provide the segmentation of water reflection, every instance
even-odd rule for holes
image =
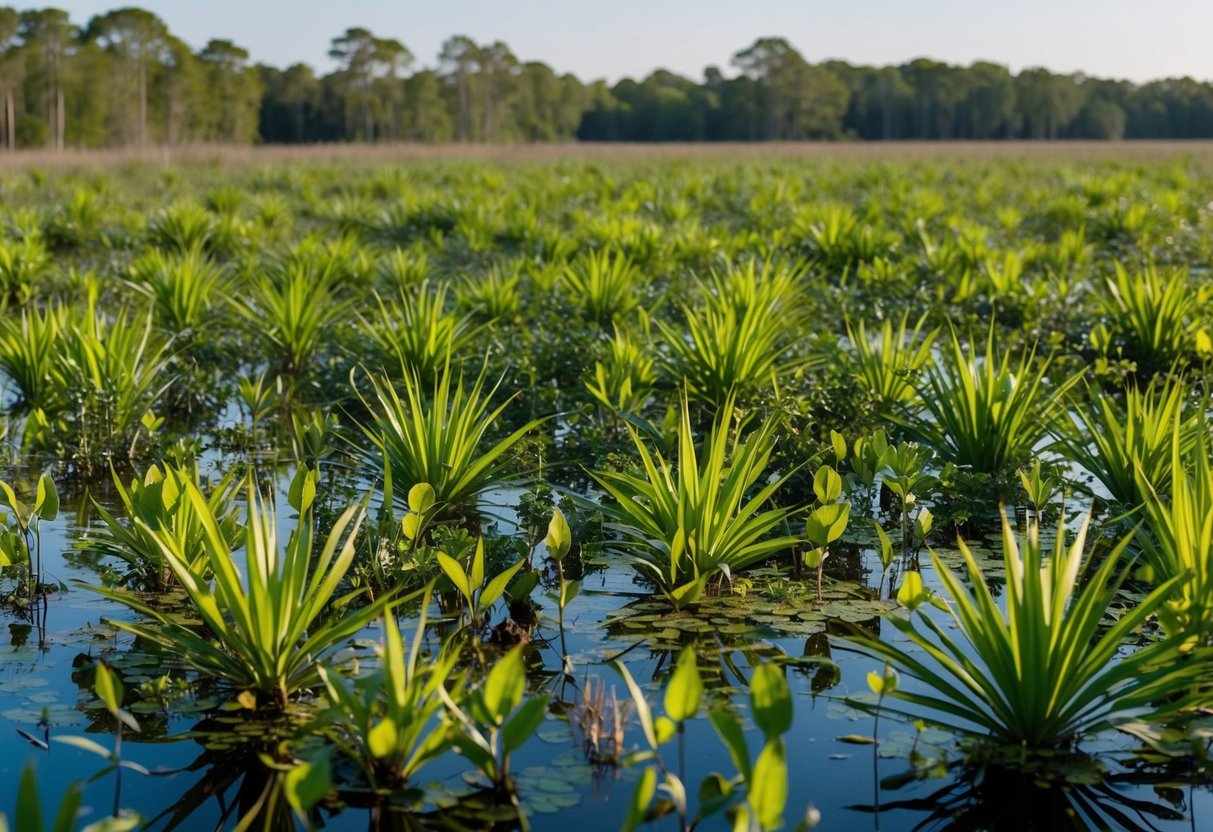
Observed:
[[[956,832],[1022,832],[1026,830],[1046,830],[1050,832],[1100,830],[1160,830],[1188,818],[1189,805],[1181,788],[1148,788],[1175,782],[1161,773],[1155,778],[1139,772],[1106,773],[1091,759],[1078,759],[1068,764],[1021,768],[990,766],[962,769],[955,780],[922,797],[882,802],[880,806],[852,806],[859,811],[879,813],[878,828],[925,830],[952,830]],[[904,812],[911,812],[919,818],[911,828],[906,826]]]

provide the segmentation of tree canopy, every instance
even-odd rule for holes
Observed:
[[[659,68],[641,80],[587,81],[515,55],[505,42],[480,43],[462,34],[448,38],[431,66],[422,66],[403,42],[354,25],[332,38],[329,53],[337,68],[321,76],[304,63],[281,68],[255,63],[247,50],[230,40],[213,39],[197,50],[186,44],[154,13],[134,7],[117,8],[77,26],[63,10],[0,8],[0,147],[82,148],[217,143],[383,142],[724,141],[1023,139],[1213,138],[1213,84],[1184,77],[1139,84],[1031,68],[1016,74],[1000,64],[980,61],[965,67],[922,58],[894,66],[855,66],[842,61],[809,62],[785,37],[763,37],[732,55],[726,69],[710,65],[697,80]]]

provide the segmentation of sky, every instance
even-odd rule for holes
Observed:
[[[715,64],[727,70],[731,55],[763,36],[784,36],[812,62],[835,58],[862,64],[898,64],[920,56],[962,64],[988,59],[1018,69],[1042,65],[1054,71],[1142,81],[1184,75],[1213,80],[1213,0],[769,0],[368,0],[91,0],[68,0],[53,4],[68,11],[77,24],[118,5],[138,5],[157,13],[175,34],[197,49],[212,37],[229,38],[249,50],[254,61],[283,66],[302,61],[324,72],[334,67],[327,55],[329,41],[350,26],[363,26],[379,36],[399,39],[416,55],[418,65],[433,66],[442,42],[452,34],[466,34],[478,42],[503,40],[521,60],[543,60],[559,72],[572,72],[584,80],[639,78],[660,67],[700,80],[705,66]]]

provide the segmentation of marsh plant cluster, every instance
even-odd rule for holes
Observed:
[[[539,828],[536,818],[558,812],[600,828],[802,829],[913,809],[925,827],[946,817],[986,829],[996,782],[1021,806],[1042,783],[1077,782],[1061,799],[1035,800],[1042,829],[1075,817],[1103,829],[1133,814],[1186,822],[1210,773],[1208,713],[1213,701],[1213,477],[1207,416],[1213,321],[1206,264],[1213,261],[1213,167],[1199,159],[1129,162],[763,162],[720,159],[678,162],[361,164],[19,172],[0,180],[0,369],[5,380],[0,595],[14,640],[0,681],[59,673],[73,653],[74,706],[6,709],[0,727],[22,752],[0,802],[15,830],[138,828],[362,826],[407,829]],[[870,786],[848,807],[821,789],[799,749],[816,740],[871,747]],[[193,764],[172,770],[141,737],[202,747]],[[1114,780],[1171,785],[1164,802],[1117,796]],[[38,772],[71,753],[74,784],[40,788]],[[819,696],[848,727],[803,721]],[[157,775],[184,793],[158,816]],[[890,800],[897,788],[940,789],[929,801]],[[61,625],[83,603],[91,620]]]

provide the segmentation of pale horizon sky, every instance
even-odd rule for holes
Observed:
[[[350,26],[364,26],[379,36],[400,39],[416,55],[416,66],[434,66],[443,39],[461,33],[481,42],[503,40],[521,60],[539,60],[584,80],[640,78],[661,67],[700,81],[704,67],[715,64],[731,75],[730,56],[763,35],[785,36],[812,63],[835,58],[858,64],[899,64],[920,56],[966,65],[980,59],[1006,64],[1014,71],[1033,66],[1138,82],[1184,75],[1213,80],[1213,1],[1209,0],[1051,0],[990,1],[920,0],[621,0],[609,4],[552,0],[227,0],[146,0],[134,3],[76,0],[57,4],[82,26],[94,15],[122,5],[137,5],[157,13],[175,34],[197,49],[211,38],[227,38],[250,50],[252,60],[282,67],[298,62],[308,63],[322,73],[334,68],[327,55],[330,40]]]

